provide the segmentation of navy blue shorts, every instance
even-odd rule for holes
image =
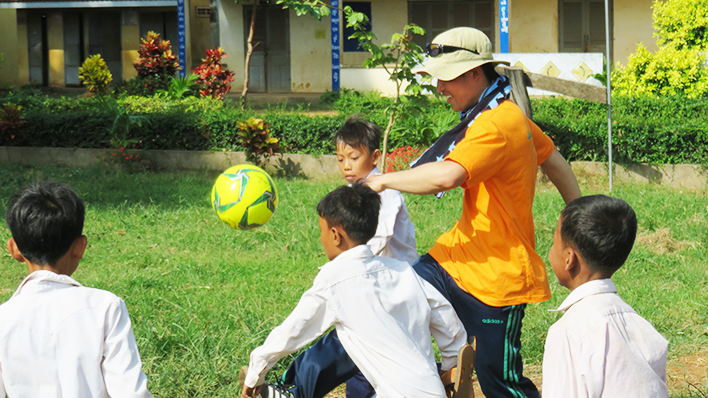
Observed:
[[[445,296],[455,309],[469,336],[475,336],[477,341],[475,368],[482,391],[486,397],[539,398],[539,393],[534,384],[522,375],[523,362],[520,354],[522,322],[525,311],[526,304],[501,307],[488,306],[460,288],[454,280],[431,255],[425,253],[413,266],[415,271]]]
[[[499,307],[488,306],[460,288],[451,277],[431,255],[425,253],[413,266],[414,270],[443,294],[454,307],[469,336],[475,336],[477,340],[477,350],[475,368],[482,391],[486,397],[539,398],[539,393],[534,384],[522,375],[523,363],[520,355],[522,322],[526,305]],[[333,389],[351,378],[358,373],[358,369],[341,345],[335,331],[332,331],[295,359],[282,378],[285,383],[295,385],[291,390],[296,398],[321,398]],[[365,389],[348,392],[347,398],[364,398],[372,392]]]

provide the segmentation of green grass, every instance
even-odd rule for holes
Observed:
[[[151,391],[165,397],[194,397],[237,396],[238,392],[238,369],[248,361],[248,355],[293,308],[326,259],[320,246],[315,207],[320,197],[345,181],[314,182],[300,179],[277,179],[280,205],[273,219],[265,226],[252,231],[231,230],[220,222],[209,205],[209,193],[217,172],[142,173],[128,174],[102,168],[73,169],[69,168],[0,166],[0,211],[3,216],[0,240],[10,238],[3,220],[7,199],[24,185],[39,178],[70,183],[88,205],[85,232],[89,241],[87,252],[74,277],[85,285],[110,290],[127,301]],[[708,200],[705,193],[679,192],[654,185],[618,185],[611,194],[628,200],[638,214],[641,238],[657,238],[637,245],[626,265],[616,274],[615,281],[623,298],[670,340],[670,360],[708,347],[708,276],[706,272]],[[418,236],[418,248],[422,253],[459,218],[461,191],[456,189],[441,199],[409,195],[405,196]],[[558,285],[549,267],[548,271],[554,297],[547,302],[528,305],[523,334],[524,356],[528,365],[540,365],[546,331],[559,316],[546,310],[557,307],[568,292]],[[538,251],[545,259],[563,201],[551,186],[541,184],[534,205]],[[0,303],[8,299],[27,271],[5,252],[0,257]],[[600,182],[589,179],[583,183],[584,193],[605,193]],[[281,374],[290,359],[285,359],[270,374]]]

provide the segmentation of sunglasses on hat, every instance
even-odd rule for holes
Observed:
[[[450,53],[462,50],[468,51],[478,55],[480,54],[476,51],[465,48],[458,47],[445,45],[441,44],[435,44],[427,43],[426,46],[427,54],[431,57],[436,57],[442,54],[446,53]]]

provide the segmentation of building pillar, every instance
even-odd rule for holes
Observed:
[[[18,66],[19,68],[18,58],[20,47],[26,49],[26,45],[22,47],[18,41],[18,34],[17,11],[14,9],[0,9],[0,35],[3,39],[0,42],[0,83],[16,85],[24,83],[19,81]]]
[[[121,40],[122,69],[123,74],[122,79],[127,81],[136,77],[137,72],[132,64],[138,59],[139,55],[138,51],[140,47],[140,32],[138,20],[138,13],[136,9],[126,9],[122,11]]]
[[[49,70],[49,86],[57,87],[61,87],[65,86],[64,34],[63,25],[63,18],[62,11],[52,10],[47,13],[47,37]]]

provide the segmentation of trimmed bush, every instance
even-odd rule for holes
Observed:
[[[635,98],[623,96],[613,96],[613,160],[623,163],[679,164],[697,164],[708,165],[708,99],[689,99],[682,97],[671,97],[657,98],[649,97]],[[534,118],[537,123],[554,141],[566,159],[575,160],[607,161],[607,105],[581,100],[570,100],[563,98],[550,98],[542,100],[533,100]]]
[[[334,154],[331,138],[351,113],[360,113],[377,123],[385,120],[384,111],[387,98],[378,102],[369,95],[356,95],[353,100],[346,93],[340,97],[347,105],[338,104],[340,111],[332,114],[311,116],[302,112],[286,112],[281,108],[258,112],[238,109],[230,103],[211,99],[190,97],[179,100],[153,97],[127,97],[118,99],[117,103],[128,115],[140,115],[144,122],[131,126],[124,140],[133,142],[138,149],[221,150],[241,150],[238,123],[253,117],[262,119],[270,125],[271,133],[287,153]],[[691,99],[683,97],[641,98],[613,96],[613,132],[614,160],[623,163],[643,162],[656,164],[667,163],[672,164],[687,163],[708,165],[708,99]],[[0,97],[0,104],[11,102],[22,107],[23,133],[14,139],[13,146],[104,148],[111,145],[110,127],[116,118],[95,99],[88,98],[66,99],[50,99],[21,92],[8,92],[4,98]],[[575,161],[580,160],[603,161],[607,159],[607,106],[582,100],[550,97],[532,100],[535,121],[552,138],[566,159]],[[420,148],[428,147],[437,137],[458,122],[458,115],[441,100],[434,98],[417,113],[403,118],[391,135],[391,148],[410,146]]]

